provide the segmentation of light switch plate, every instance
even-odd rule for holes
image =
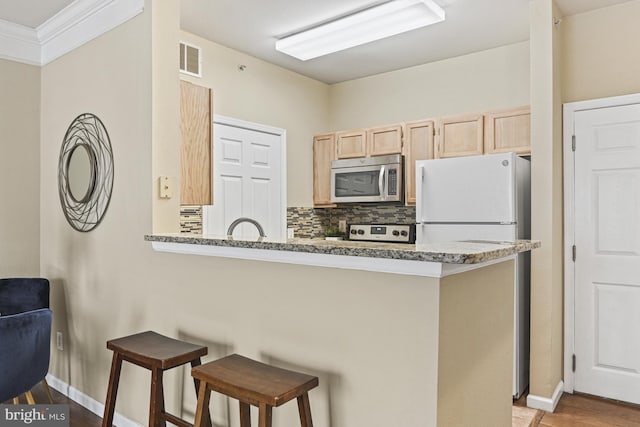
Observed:
[[[339,220],[339,230],[344,233],[346,233],[347,229],[347,227],[346,220]]]
[[[173,181],[171,177],[165,176],[160,176],[159,181],[159,198],[169,199],[173,197],[174,187]]]

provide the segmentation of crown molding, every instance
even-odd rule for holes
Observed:
[[[41,65],[41,46],[35,30],[31,28],[0,19],[0,59],[5,59],[35,65]]]
[[[35,29],[5,21],[0,20],[0,58],[36,65],[45,65],[50,62],[94,39],[143,12],[144,8],[144,0],[76,0],[58,13]]]

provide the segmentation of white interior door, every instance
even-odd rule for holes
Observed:
[[[640,105],[623,106],[577,111],[574,118],[576,140],[575,161],[575,241],[576,248],[575,273],[575,362],[574,390],[582,392],[640,404]]]
[[[238,124],[214,123],[214,205],[207,209],[206,234],[226,235],[227,228],[236,218],[245,217],[252,218],[260,223],[268,238],[280,239],[285,237],[286,211],[285,187],[286,177],[284,173],[282,154],[284,149],[282,142],[283,135],[261,129],[253,129]],[[233,234],[235,238],[256,239],[259,235],[255,226],[244,222],[236,228]]]

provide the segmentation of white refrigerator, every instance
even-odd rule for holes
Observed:
[[[416,210],[416,244],[448,241],[471,240],[506,241],[530,238],[530,161],[512,153],[417,161],[416,166],[417,195]],[[513,395],[518,399],[528,385],[529,371],[529,318],[530,296],[530,265],[529,252],[517,255],[514,283],[514,342]]]

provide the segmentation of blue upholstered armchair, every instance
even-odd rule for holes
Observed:
[[[48,371],[50,355],[50,342],[52,318],[52,313],[49,307],[49,280],[39,278],[13,278],[11,279],[0,279],[0,403],[19,396],[29,391],[38,383],[43,381]]]

